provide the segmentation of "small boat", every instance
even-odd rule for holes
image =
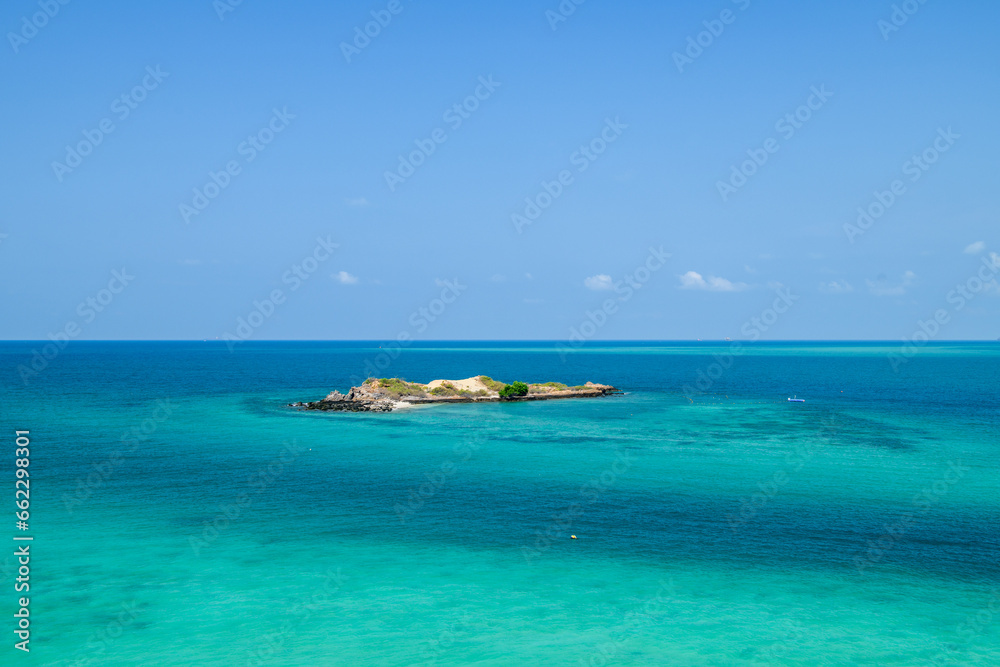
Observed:
[[[787,401],[790,402],[805,402],[805,399],[798,399],[797,397],[795,398],[788,398]]]

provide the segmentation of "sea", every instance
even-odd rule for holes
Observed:
[[[906,665],[1000,665],[1000,343],[937,342],[903,350],[897,342],[588,342],[572,349],[549,342],[423,342],[395,348],[369,342],[200,342],[6,342],[0,343],[3,504],[7,509],[1,556],[2,665],[477,665]],[[370,374],[419,382],[484,375],[503,381],[609,383],[625,393],[604,398],[422,406],[386,413],[315,413],[287,407],[355,384]],[[28,521],[17,528],[15,486],[19,468],[29,471]],[[27,597],[29,652],[18,649],[19,610]],[[26,576],[15,552],[27,545],[30,553]]]

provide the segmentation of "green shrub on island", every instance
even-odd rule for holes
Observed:
[[[430,393],[435,396],[456,396],[460,394],[459,390],[451,383],[446,382],[430,390]]]
[[[528,385],[523,382],[517,381],[505,386],[498,392],[500,397],[505,399],[510,398],[525,396],[528,394]]]
[[[399,378],[384,378],[378,379],[370,378],[363,383],[375,389],[380,390],[393,398],[398,399],[404,396],[410,396],[425,397],[427,394],[423,385],[416,383],[411,383]]]
[[[565,390],[568,388],[566,384],[555,382],[547,382],[545,383],[534,383],[529,385],[529,392],[537,394],[544,393],[548,393],[552,391],[560,391]]]
[[[486,386],[488,390],[499,393],[502,389],[506,386],[505,383],[494,380],[490,376],[481,375],[478,379]]]

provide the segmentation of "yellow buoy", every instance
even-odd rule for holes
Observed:
[[[571,539],[577,539],[577,536],[575,535],[571,535]]]

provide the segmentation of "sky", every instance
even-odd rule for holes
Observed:
[[[512,0],[508,2],[180,0],[172,3],[12,0],[1,7],[0,96],[0,339],[302,339],[813,340],[997,339],[1000,334],[998,159],[1000,148],[999,6],[996,2],[724,0],[697,2]]]

